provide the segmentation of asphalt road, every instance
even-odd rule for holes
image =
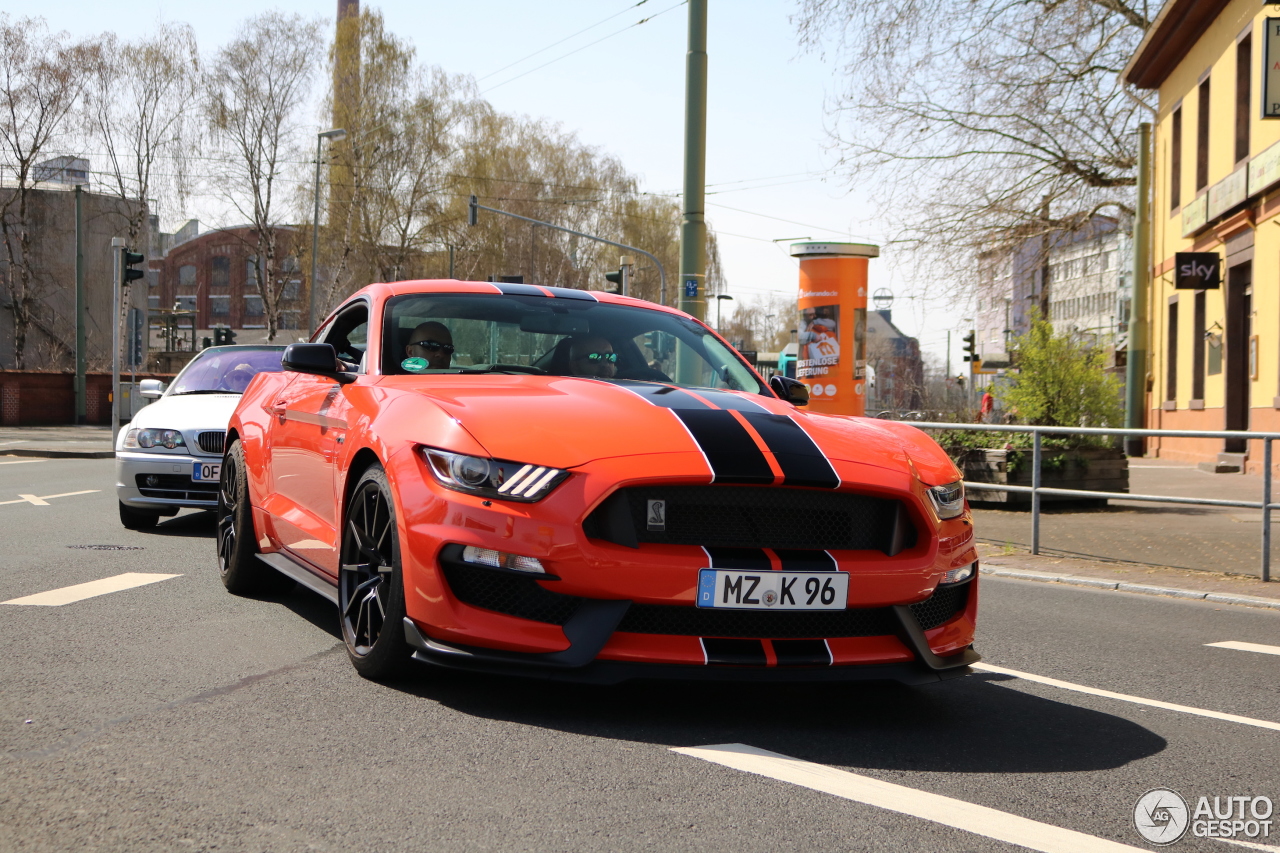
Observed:
[[[978,851],[1025,849],[956,827],[957,821],[909,814],[716,764],[672,748],[739,743],[897,786],[893,795],[915,803],[922,791],[981,806],[1082,835],[1059,850],[1105,849],[1098,840],[1151,850],[1132,824],[1135,801],[1150,788],[1170,787],[1188,798],[1262,795],[1280,801],[1280,656],[1209,647],[1225,640],[1280,646],[1280,612],[984,578],[978,649],[992,665],[1097,689],[1274,723],[1271,727],[1127,701],[990,672],[925,688],[873,685],[777,689],[640,683],[608,688],[553,685],[423,670],[401,683],[383,686],[359,679],[344,657],[331,606],[301,589],[275,600],[240,599],[224,592],[214,569],[211,513],[186,513],[149,532],[126,531],[117,523],[110,460],[0,462],[0,602],[135,571],[179,576],[59,606],[0,605],[0,850],[455,851],[487,850]],[[1175,850],[1242,849],[1187,834]],[[1280,851],[1280,814],[1270,839],[1253,839]],[[87,550],[84,545],[127,546],[136,550]]]

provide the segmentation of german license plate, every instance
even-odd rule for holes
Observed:
[[[797,610],[845,610],[847,603],[849,576],[846,572],[793,572],[720,570],[700,569],[697,602],[697,607],[730,609]]]
[[[193,462],[193,468],[192,479],[196,481],[216,481],[220,479],[220,473],[221,463],[213,463]]]

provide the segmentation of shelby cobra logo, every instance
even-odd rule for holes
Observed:
[[[665,500],[647,500],[647,530],[652,531],[665,531]]]

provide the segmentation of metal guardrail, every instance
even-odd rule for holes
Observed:
[[[982,432],[1029,433],[1033,436],[1032,483],[1030,487],[964,481],[966,490],[1030,493],[1032,505],[1032,554],[1040,554],[1040,504],[1042,495],[1131,500],[1143,502],[1258,509],[1262,510],[1261,559],[1261,579],[1270,582],[1271,511],[1280,508],[1280,503],[1272,503],[1272,442],[1280,439],[1280,433],[1273,432],[1082,428],[925,422],[907,421],[910,425],[925,429],[943,429]],[[1262,500],[1258,502],[1164,496],[1051,488],[1042,487],[1042,438],[1043,434],[1142,437],[1179,437],[1260,440],[1263,444]]]

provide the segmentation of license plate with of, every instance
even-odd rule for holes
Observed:
[[[707,568],[700,570],[697,603],[697,607],[729,609],[796,610],[845,610],[847,603],[849,576],[846,572],[792,572],[733,570],[719,570]]]
[[[216,481],[220,479],[220,475],[221,463],[211,463],[193,462],[193,468],[192,479],[196,481]]]

